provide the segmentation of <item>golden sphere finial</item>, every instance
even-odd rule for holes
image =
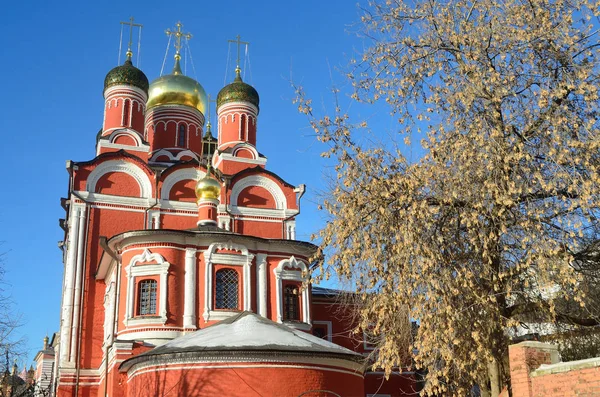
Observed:
[[[218,200],[220,196],[221,184],[208,173],[205,177],[199,180],[196,185],[195,190],[197,200],[205,199]]]

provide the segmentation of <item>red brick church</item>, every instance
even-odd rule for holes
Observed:
[[[215,126],[211,130],[208,99],[201,83],[183,74],[180,65],[181,39],[186,37],[179,23],[172,33],[176,51],[172,72],[150,81],[133,63],[130,49],[124,64],[109,71],[104,80],[104,120],[96,140],[96,157],[88,161],[68,161],[68,197],[61,202],[65,210],[64,273],[60,331],[38,356],[38,381],[47,385],[55,396],[214,396],[349,397],[414,395],[413,374],[399,371],[385,382],[381,373],[365,371],[364,360],[370,345],[349,332],[353,325],[341,315],[346,310],[334,291],[305,284],[315,246],[295,238],[295,225],[305,185],[289,183],[267,168],[267,158],[260,153],[259,95],[256,89],[242,80],[239,65],[232,82],[219,91],[216,103]]]

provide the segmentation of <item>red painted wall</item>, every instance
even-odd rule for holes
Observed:
[[[328,390],[345,397],[364,397],[363,377],[352,374],[305,368],[279,367],[239,368],[197,368],[193,369],[164,371],[164,367],[155,367],[146,372],[132,377],[129,382],[127,397],[150,396],[185,396],[189,397],[210,396],[246,396],[297,397],[301,395],[305,397],[332,397],[336,394],[320,392],[305,393],[311,390]],[[248,365],[253,363],[245,363],[241,365]],[[233,366],[234,362],[227,364]]]

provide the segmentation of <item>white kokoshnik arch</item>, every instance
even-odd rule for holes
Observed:
[[[251,175],[240,180],[233,185],[231,196],[231,205],[238,206],[238,202],[239,196],[243,190],[249,187],[256,186],[264,188],[272,195],[276,203],[276,209],[285,210],[287,209],[287,200],[280,186],[271,179],[261,175]]]
[[[91,193],[96,193],[97,184],[103,176],[109,173],[124,173],[134,178],[140,189],[140,198],[150,198],[152,195],[152,184],[147,174],[138,166],[130,162],[122,160],[109,160],[97,166],[90,174],[87,179],[86,190]]]
[[[204,177],[206,174],[200,170],[196,168],[185,168],[175,171],[166,177],[163,183],[161,191],[161,199],[165,200],[169,200],[170,192],[175,185],[179,182],[185,180],[192,180],[196,181]]]

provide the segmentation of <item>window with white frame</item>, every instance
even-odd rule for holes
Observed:
[[[147,249],[142,253],[132,258],[129,265],[125,269],[127,277],[127,294],[124,324],[128,326],[142,324],[165,324],[167,320],[167,278],[170,265],[159,253],[152,253]]]
[[[287,318],[290,313],[286,307],[286,294],[285,286],[292,284],[299,286],[306,280],[307,274],[307,268],[304,262],[298,260],[293,256],[288,259],[282,260],[273,271],[276,279],[277,322],[282,323],[287,322],[293,327],[305,330],[310,330],[311,318],[310,314],[309,293],[309,288],[298,288],[298,320],[292,320]],[[287,294],[290,299],[288,302],[292,302],[291,295]],[[293,289],[288,291],[293,293]],[[291,281],[296,283],[288,283]]]
[[[236,314],[236,310],[251,310],[251,278],[250,271],[254,257],[245,246],[228,241],[211,244],[203,253],[205,264],[204,312],[203,317],[206,322],[213,320],[222,320]],[[218,273],[224,270],[228,272]]]

